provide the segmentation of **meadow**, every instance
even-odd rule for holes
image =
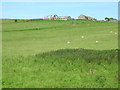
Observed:
[[[49,20],[22,21],[14,22],[14,20],[9,20],[5,19],[7,20],[3,20],[2,25],[3,30],[2,31],[2,37],[3,43],[2,41],[3,48],[2,46],[3,52],[2,50],[3,55],[2,66],[3,70],[2,74],[3,81],[2,79],[2,84],[4,88],[29,88],[27,87],[34,88],[75,88],[118,88],[118,63],[117,59],[118,55],[118,22],[96,22],[84,20],[69,20],[65,21]]]

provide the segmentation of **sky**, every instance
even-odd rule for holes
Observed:
[[[0,0],[3,2],[119,2],[119,0]]]
[[[106,17],[112,17],[118,19],[118,2],[3,2],[1,7],[2,7],[2,17],[0,17],[1,18],[17,18],[22,19],[39,18],[43,18],[48,15],[55,14],[57,14],[59,16],[72,16],[70,17],[75,18],[77,19],[79,15],[83,14],[89,16],[93,17],[99,20],[101,20],[105,18]]]

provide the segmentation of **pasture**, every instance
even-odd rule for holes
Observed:
[[[53,21],[49,20],[21,21],[15,22],[11,20],[3,20],[2,25],[3,28],[2,33],[3,40],[2,45],[3,45],[2,49],[3,57],[2,64],[3,62],[3,82],[2,84],[4,88],[29,88],[27,87],[34,88],[69,88],[67,87],[73,88],[77,87],[78,88],[118,88],[118,66],[117,62],[118,40],[118,26],[117,22],[95,22],[83,20]]]

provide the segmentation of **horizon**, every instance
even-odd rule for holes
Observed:
[[[118,3],[116,2],[37,2],[39,3],[35,2],[3,2],[2,6],[3,10],[3,15],[4,16],[0,17],[2,19],[34,19],[43,18],[48,15],[55,14],[57,14],[59,16],[71,16],[71,18],[75,18],[76,19],[82,14],[95,18],[98,20],[102,20],[106,17],[110,18],[114,18],[118,19]]]

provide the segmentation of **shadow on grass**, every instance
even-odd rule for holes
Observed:
[[[41,54],[37,54],[36,57],[39,58],[55,58],[53,59],[57,58],[55,59],[60,58],[58,59],[62,58],[61,59],[63,58],[67,60],[69,59],[70,60],[79,60],[77,59],[82,58],[88,62],[93,62],[97,61],[98,62],[102,60],[108,61],[110,63],[112,61],[117,61],[118,59],[118,49],[110,50],[98,50],[84,49],[61,49],[56,51],[46,52]]]
[[[26,57],[27,58],[22,57],[10,59],[4,59],[2,64],[3,64],[3,78],[2,82],[3,87],[14,88],[18,88],[22,87],[29,88],[27,87],[36,88],[68,88],[66,87],[73,88],[99,88],[117,88],[118,86],[118,69],[117,65],[118,55],[118,50],[99,50],[81,49],[60,49],[62,50],[53,51],[35,55],[36,56]],[[8,78],[8,76],[10,77],[12,78]]]

